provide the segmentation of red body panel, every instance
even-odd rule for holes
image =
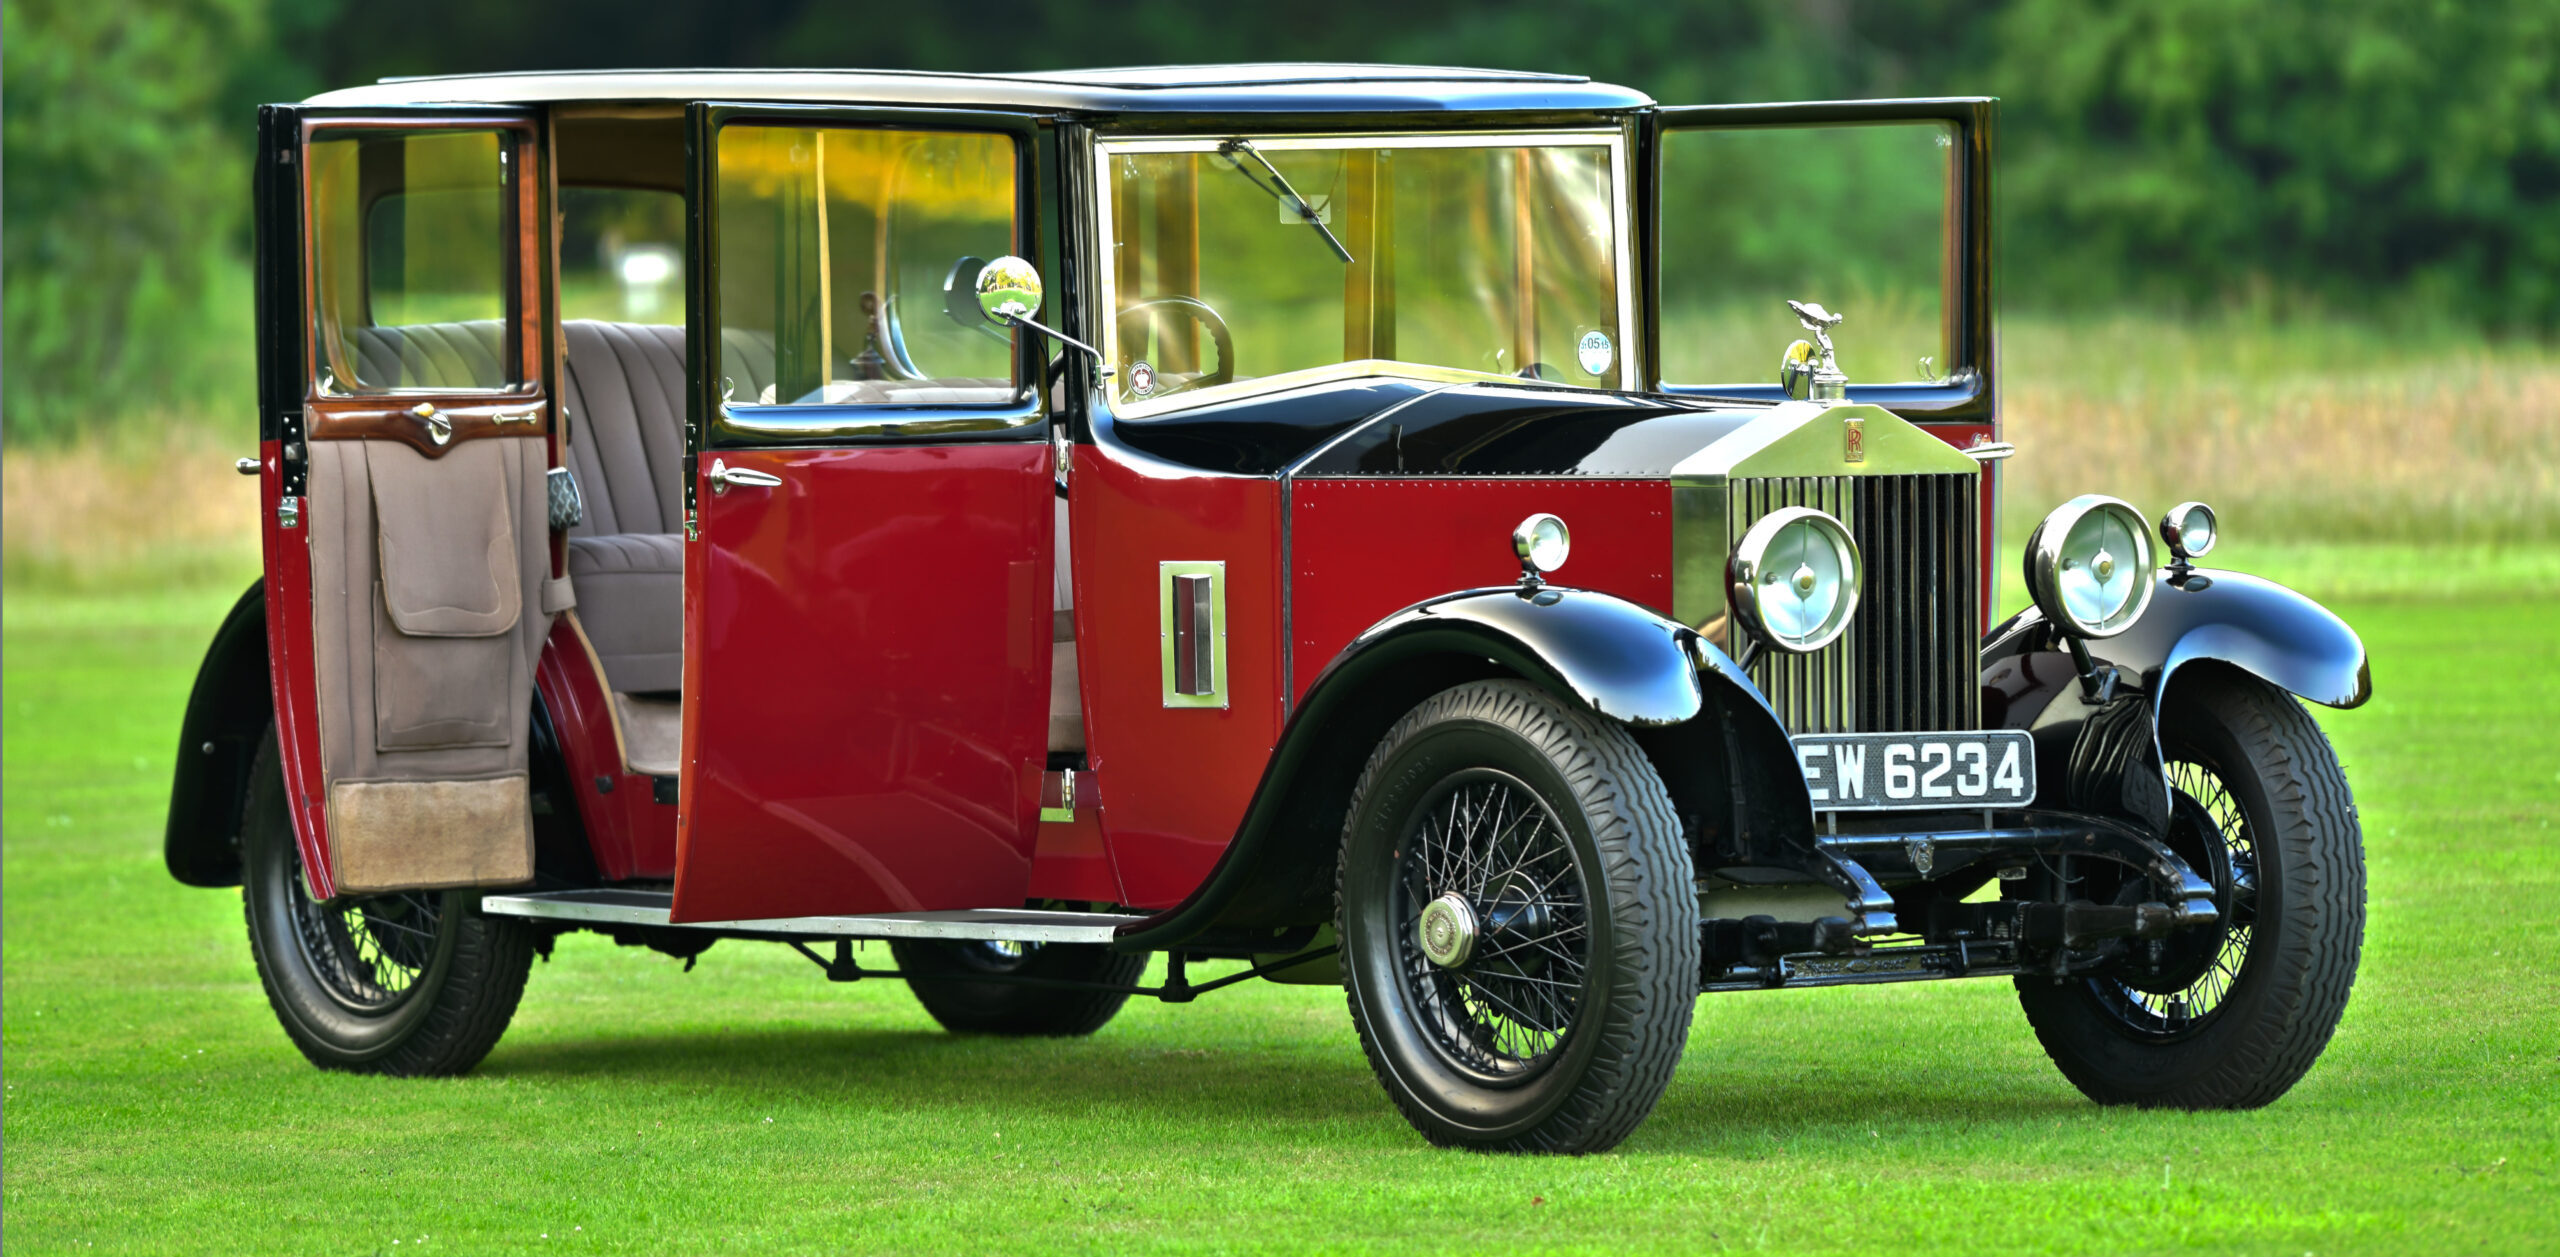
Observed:
[[[671,878],[675,867],[676,807],[656,802],[650,777],[625,771],[610,702],[593,655],[566,614],[555,621],[536,673],[536,687],[554,726],[565,762],[565,777],[600,875],[608,881]],[[596,790],[600,780],[612,783],[609,794]]]
[[[1038,782],[1045,763],[1052,485],[1047,444],[1014,442],[946,446],[720,452],[729,466],[776,474],[783,484],[718,494],[699,484],[700,537],[687,545],[684,749],[673,919],[681,921],[1018,905],[1026,896],[1032,863]]]
[[[1095,773],[1078,771],[1075,784],[1073,821],[1046,821],[1040,822],[1028,897],[1037,900],[1063,900],[1118,904],[1125,901],[1110,857],[1103,827]]]
[[[281,440],[262,441],[260,506],[270,678],[283,777],[305,873],[313,897],[324,899],[336,896],[327,830],[325,781],[318,718],[311,606],[312,596],[307,498],[303,503],[304,525],[290,530],[280,527],[276,511],[281,498]]]
[[[1089,763],[1113,800],[1102,812],[1103,831],[1128,905],[1159,908],[1177,902],[1204,878],[1236,831],[1281,729],[1278,485],[1273,479],[1185,472],[1118,461],[1094,445],[1077,446],[1071,509],[1079,657]],[[1159,562],[1224,561],[1229,706],[1169,708],[1163,704]]]
[[[1529,515],[1545,511],[1563,518],[1571,533],[1570,559],[1550,578],[1557,584],[1612,593],[1669,615],[1672,604],[1671,490],[1668,481],[1569,479],[1310,478],[1293,483],[1291,606],[1295,686],[1300,699],[1330,661],[1361,632],[1403,607],[1448,592],[1515,583],[1521,572],[1509,539],[1514,528]]]

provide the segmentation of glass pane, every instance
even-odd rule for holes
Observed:
[[[681,193],[652,189],[565,187],[560,189],[562,219],[560,293],[562,318],[673,325],[685,321],[684,202]]]
[[[1945,296],[1951,282],[1948,211],[1952,189],[1954,128],[1932,122],[1850,126],[1672,130],[1663,136],[1660,226],[1661,377],[1666,384],[1773,385],[1784,346],[1805,334],[1784,301],[1815,302],[1846,317],[1833,334],[1839,364],[1854,390],[1858,384],[1930,382],[1949,371]]]
[[[1616,386],[1621,336],[1610,150],[1598,145],[1290,148],[1266,145],[1247,150],[1121,153],[1111,158],[1117,400],[1123,404],[1351,361],[1393,361],[1595,386]],[[1316,212],[1320,232],[1299,213],[1293,193]],[[1219,330],[1224,329],[1231,360],[1219,365]]]
[[[521,379],[513,336],[508,335],[515,238],[509,165],[513,143],[496,131],[400,131],[396,132],[327,132],[309,146],[310,221],[316,295],[315,346],[323,392],[342,394],[394,389],[478,390],[503,388]]]
[[[1007,136],[965,133],[733,126],[720,131],[718,208],[720,312],[725,386],[733,401],[775,404],[1005,404],[1017,395],[1012,333],[984,321],[971,286],[983,261],[1017,252],[1014,140]],[[945,285],[957,276],[957,289],[947,307]]]

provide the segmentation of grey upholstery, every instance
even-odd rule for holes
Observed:
[[[683,547],[680,535],[660,533],[623,533],[570,538],[567,549],[567,568],[577,595],[578,618],[604,667],[611,689],[627,693],[674,692],[681,687],[683,633],[682,622]]]
[[[501,338],[503,324],[496,320],[355,328],[357,383],[366,388],[411,388],[492,389],[509,384]]]

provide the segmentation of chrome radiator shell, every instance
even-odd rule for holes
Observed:
[[[1673,474],[1675,615],[1736,655],[1746,642],[1732,607],[1726,565],[1735,539],[1758,518],[1783,506],[1813,506],[1843,520],[1857,540],[1865,563],[1861,603],[1848,632],[1830,646],[1803,656],[1765,649],[1749,670],[1787,728],[1795,732],[1891,732],[1980,727],[1981,466],[1929,433],[1874,406],[1784,405],[1683,461]]]

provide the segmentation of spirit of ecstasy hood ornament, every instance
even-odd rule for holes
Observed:
[[[1846,378],[1836,365],[1830,330],[1841,322],[1844,316],[1827,311],[1818,304],[1790,300],[1786,303],[1797,316],[1802,327],[1814,335],[1815,343],[1800,339],[1790,344],[1783,355],[1778,381],[1789,398],[1822,402],[1844,401]]]

